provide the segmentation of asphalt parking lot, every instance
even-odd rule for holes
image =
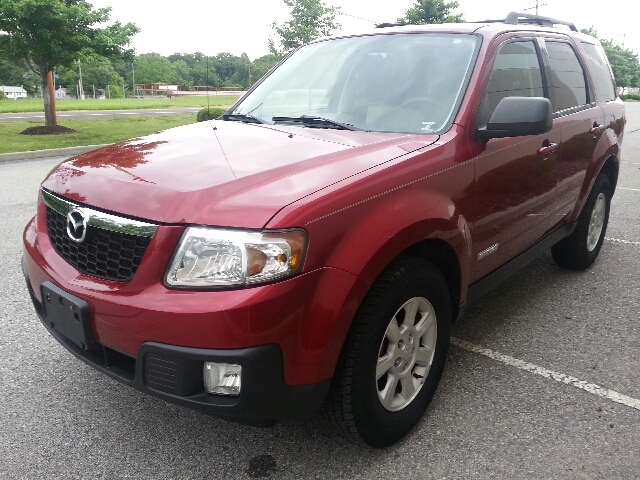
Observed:
[[[516,478],[640,479],[640,103],[627,103],[628,117],[619,184],[613,200],[607,238],[597,262],[588,272],[570,272],[557,268],[547,253],[471,307],[454,327],[454,337],[442,383],[424,419],[407,438],[387,450],[375,450],[353,445],[336,434],[320,415],[263,429],[237,425],[160,401],[118,384],[72,357],[44,330],[32,309],[20,268],[22,229],[35,211],[38,183],[62,157],[1,163],[0,272],[4,281],[0,296],[0,477],[9,479],[62,478],[220,478],[335,479]]]

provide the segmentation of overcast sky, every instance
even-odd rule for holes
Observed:
[[[127,0],[88,0],[96,7],[112,6],[112,20],[136,23],[142,31],[134,37],[133,45],[138,53],[156,52],[166,56],[176,52],[185,53],[202,52],[209,55],[226,52],[236,55],[246,52],[252,60],[268,53],[267,40],[272,33],[271,22],[276,21],[281,22],[288,19],[289,11],[282,0],[257,0],[229,1],[193,0],[182,2],[143,2]],[[622,0],[597,3],[593,0],[539,0],[539,14],[574,22],[579,29],[593,25],[598,31],[601,38],[613,39],[617,43],[640,52],[640,3],[636,0]],[[414,0],[377,1],[365,0],[325,0],[325,4],[341,7],[342,14],[339,19],[343,27],[339,34],[350,34],[371,31],[374,23],[393,22],[413,4]],[[460,6],[456,13],[463,13],[467,21],[504,18],[511,10],[535,13],[535,0],[459,0]]]

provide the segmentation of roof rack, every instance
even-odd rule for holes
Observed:
[[[519,24],[531,24],[549,27],[552,27],[556,25],[563,25],[568,26],[570,30],[577,32],[578,30],[573,23],[561,20],[530,14],[510,12],[506,18],[502,22],[506,24],[518,25]]]
[[[486,20],[472,23],[501,23],[515,25],[523,24],[536,25],[548,27],[553,27],[556,25],[564,25],[573,31],[578,32],[578,30],[574,24],[570,22],[537,15],[514,12],[510,12],[505,19],[495,20]],[[400,26],[404,26],[406,24],[390,23],[382,23],[375,26],[375,28],[383,28]]]
[[[375,28],[383,28],[392,27],[403,26],[406,24],[394,23],[382,23],[376,25]]]

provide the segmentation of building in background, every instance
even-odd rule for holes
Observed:
[[[57,86],[55,90],[55,98],[58,99],[64,99],[68,97],[67,94],[67,90],[66,88],[61,86]]]
[[[18,87],[14,86],[0,86],[0,91],[3,92],[5,97],[9,99],[27,98],[27,92],[22,86]]]

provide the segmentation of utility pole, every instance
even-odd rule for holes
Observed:
[[[132,97],[136,96],[135,95],[135,66],[133,61],[132,63]]]

